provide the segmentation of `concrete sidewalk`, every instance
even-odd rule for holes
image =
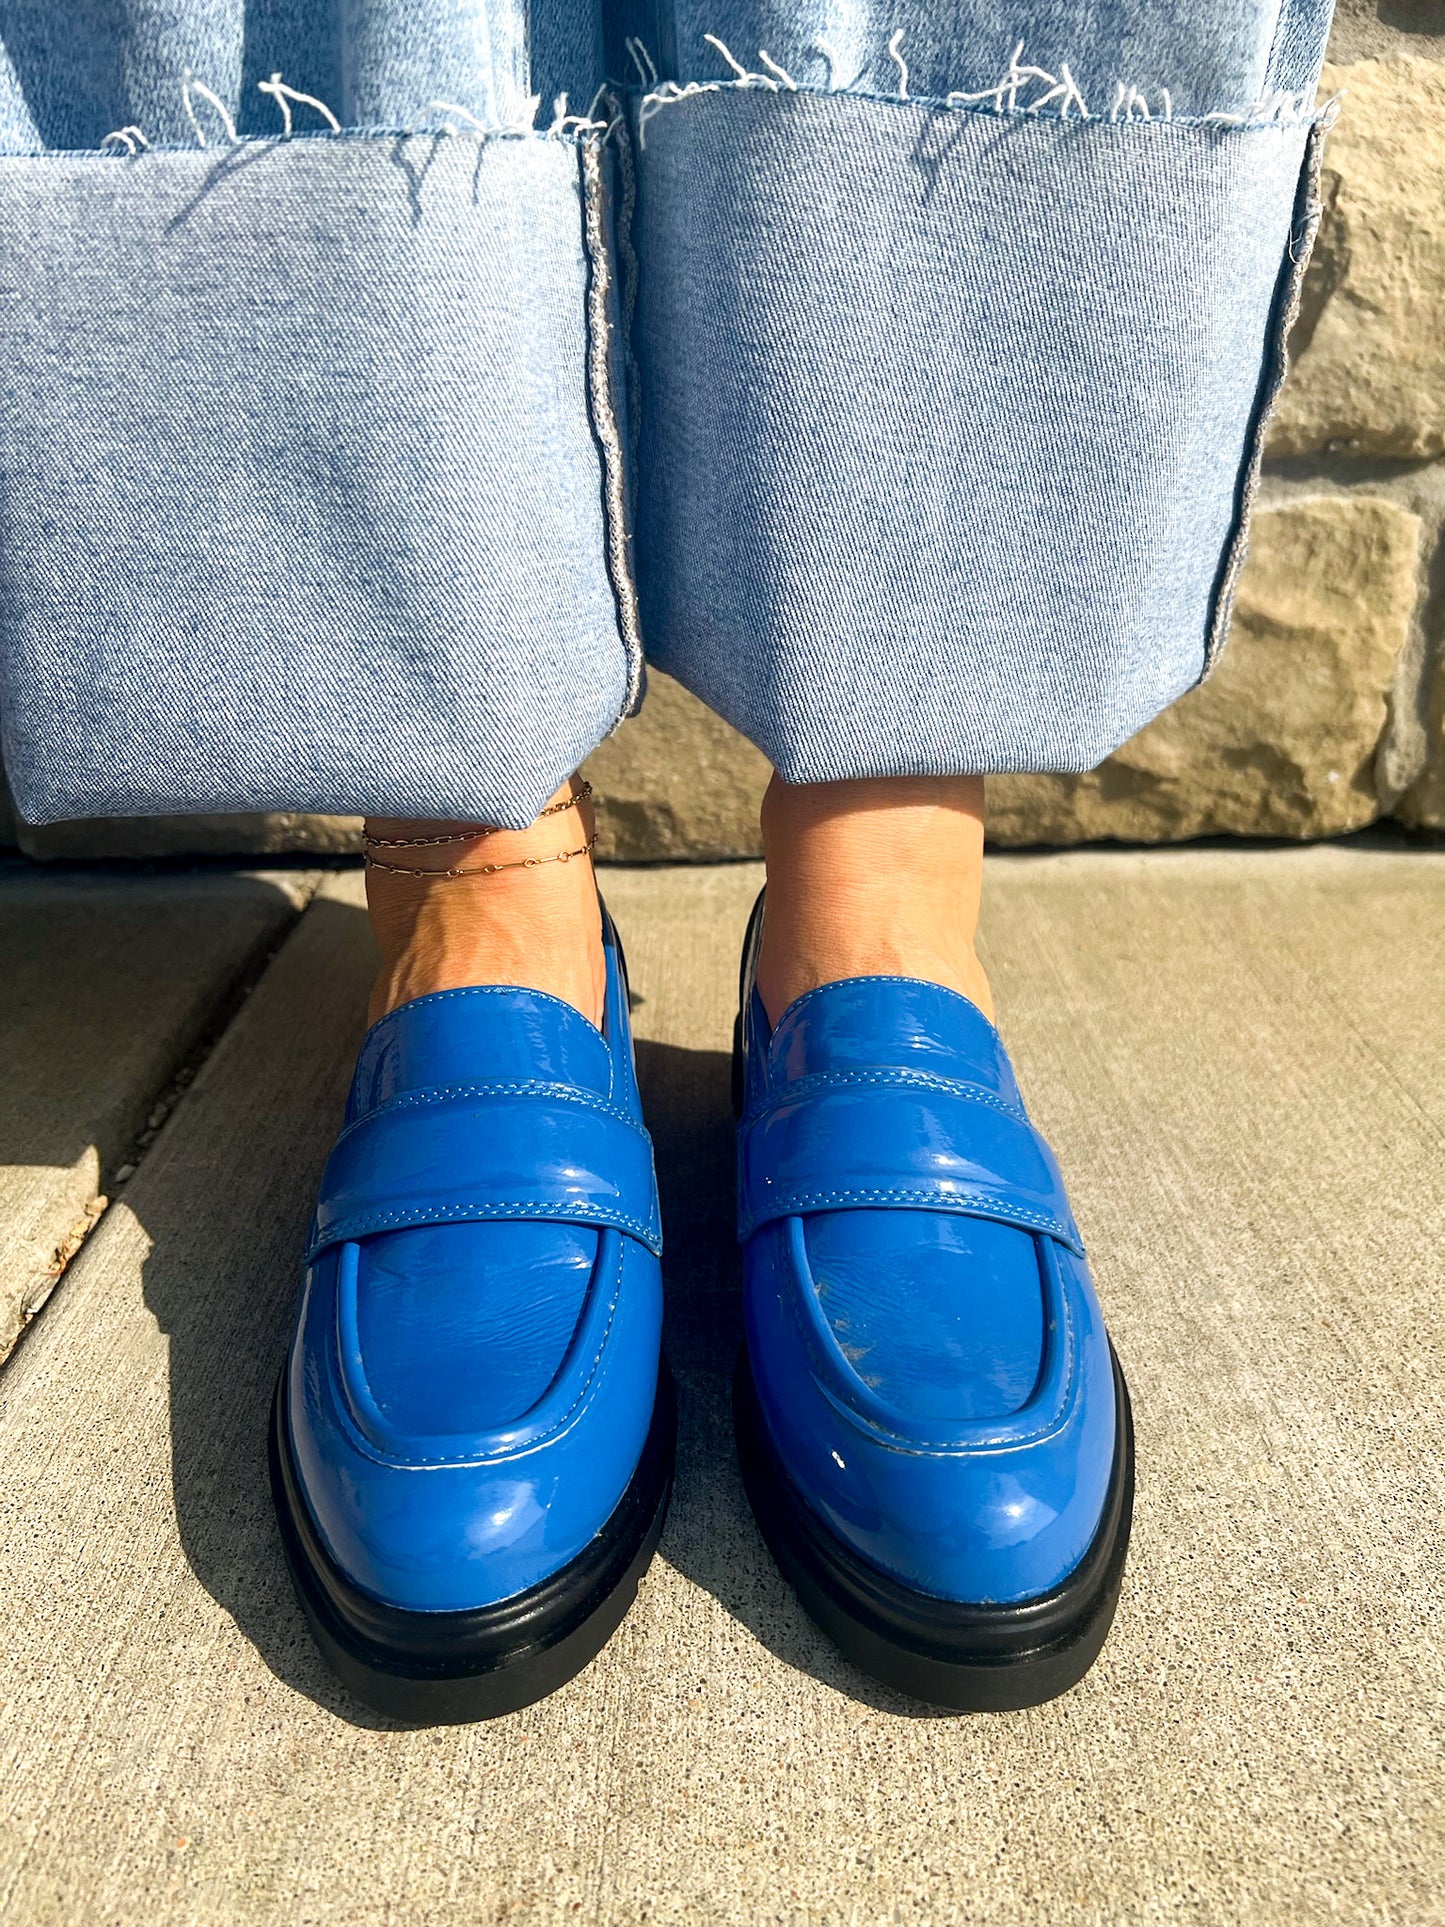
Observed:
[[[628,948],[668,1237],[669,1347],[682,1390],[679,1484],[661,1553],[624,1628],[596,1665],[551,1701],[488,1727],[393,1729],[343,1697],[320,1668],[288,1589],[266,1497],[264,1412],[286,1337],[306,1216],[344,1092],[371,964],[357,873],[332,873],[303,911],[297,873],[208,908],[205,964],[184,970],[186,910],[132,1006],[160,1043],[113,1068],[126,1025],[106,1019],[95,1078],[81,1061],[30,1141],[25,1104],[9,1102],[6,1161],[32,1174],[89,1156],[112,1200],[0,1378],[0,1520],[7,1626],[0,1668],[0,1918],[27,1923],[736,1923],[1445,1922],[1445,1668],[1440,1647],[1445,1462],[1439,1301],[1445,1185],[1445,857],[1375,848],[1005,857],[990,860],[985,952],[1029,1103],[1060,1154],[1135,1400],[1140,1484],[1134,1550],[1116,1631],[1098,1667],[1062,1702],[1017,1715],[954,1719],[891,1696],[850,1670],[802,1616],[759,1545],[733,1463],[726,1387],[738,1336],[727,1068],[737,944],[758,878],[753,867],[609,871],[605,888]],[[105,986],[59,972],[49,1013],[33,948],[55,940],[37,911],[0,946],[0,995],[28,969],[29,1023],[86,1024]],[[207,1046],[197,1000],[225,1019],[267,944],[285,940],[191,1079],[175,1073]],[[169,1090],[170,1115],[117,1190],[121,1138]]]

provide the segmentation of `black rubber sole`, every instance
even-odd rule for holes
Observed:
[[[821,1522],[776,1460],[767,1437],[744,1349],[734,1381],[735,1434],[747,1494],[768,1549],[811,1618],[855,1665],[878,1681],[904,1694],[949,1710],[981,1712],[1015,1710],[1042,1704],[1075,1686],[1099,1654],[1112,1622],[1120,1590],[1132,1520],[1134,1469],[1132,1416],[1127,1388],[1116,1357],[1113,1361],[1119,1419],[1110,1482],[1101,1524],[1083,1560],[1058,1588],[1036,1599],[1000,1607],[965,1605],[916,1592],[859,1557]]]
[[[272,1405],[270,1464],[273,1498],[286,1557],[301,1605],[322,1657],[350,1694],[380,1713],[413,1724],[457,1724],[502,1716],[541,1700],[581,1672],[599,1652],[627,1614],[658,1543],[671,1492],[676,1432],[675,1396],[670,1371],[662,1362],[651,1427],[634,1477],[604,1529],[577,1557],[545,1582],[497,1605],[460,1612],[412,1612],[385,1605],[357,1588],[334,1564],[319,1539],[296,1477],[286,1423],[282,1376]]]

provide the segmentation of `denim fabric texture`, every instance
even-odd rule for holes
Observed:
[[[669,261],[667,275],[641,274],[638,340],[646,410],[640,519],[644,630],[653,658],[756,740],[786,779],[960,770],[1088,769],[1200,677],[1259,386],[1264,324],[1276,295],[1306,139],[1299,124],[1248,130],[1000,116],[841,96],[731,88],[679,100],[648,120],[640,163],[639,256]]]
[[[111,130],[137,123],[153,144],[193,140],[180,83],[187,70],[217,97],[241,134],[266,138],[283,125],[275,98],[257,89],[279,71],[287,85],[325,101],[343,125],[413,129],[438,124],[429,104],[440,97],[462,106],[488,126],[532,125],[529,97],[539,92],[549,108],[556,92],[569,88],[584,109],[603,77],[602,18],[593,0],[552,0],[530,9],[517,0],[63,0],[0,0],[0,150],[97,148]],[[213,138],[222,131],[211,106],[195,103]]]
[[[5,163],[0,215],[0,297],[10,318],[0,419],[5,445],[5,560],[0,576],[6,760],[21,809],[34,817],[210,807],[327,810],[348,799],[402,815],[442,798],[457,814],[530,816],[623,711],[628,668],[605,564],[601,482],[586,393],[586,280],[575,142],[431,136],[284,141],[150,154],[132,165],[80,155]],[[57,357],[84,364],[83,382],[56,379]]]
[[[196,0],[0,0],[0,713],[10,782],[27,819],[188,809],[365,809],[522,823],[634,700],[641,644],[799,780],[905,771],[1088,767],[1199,677],[1218,632],[1283,319],[1310,225],[1301,181],[1329,0],[1215,0],[1188,10],[1137,0],[950,0],[787,0]],[[630,84],[629,110],[593,93],[604,72]]]

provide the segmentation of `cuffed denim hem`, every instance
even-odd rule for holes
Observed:
[[[625,514],[606,193],[598,131],[575,137],[364,133],[113,156],[72,153],[0,157],[0,694],[6,762],[20,813],[33,823],[91,814],[288,809],[448,815],[522,826],[635,698],[641,667]]]
[[[1088,769],[1202,676],[1224,629],[1266,410],[1281,371],[1283,331],[1313,230],[1309,120],[1084,118],[795,89],[770,82],[664,90],[639,107],[637,344],[645,406],[638,534],[648,655],[749,736],[789,781],[896,774]]]

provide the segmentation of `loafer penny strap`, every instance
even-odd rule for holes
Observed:
[[[390,1230],[463,1221],[508,1220],[564,1221],[618,1229],[660,1254],[661,1236],[650,1139],[642,1126],[598,1097],[564,1084],[477,1085],[454,1090],[408,1094],[351,1125],[336,1143],[323,1178],[307,1263],[330,1246]]]
[[[743,1126],[739,1174],[739,1237],[744,1241],[762,1224],[788,1217],[853,1208],[929,1209],[986,1218],[1052,1237],[1083,1255],[1054,1154],[1026,1118],[991,1092],[962,1082],[907,1074],[852,1072],[816,1077],[783,1092]]]

